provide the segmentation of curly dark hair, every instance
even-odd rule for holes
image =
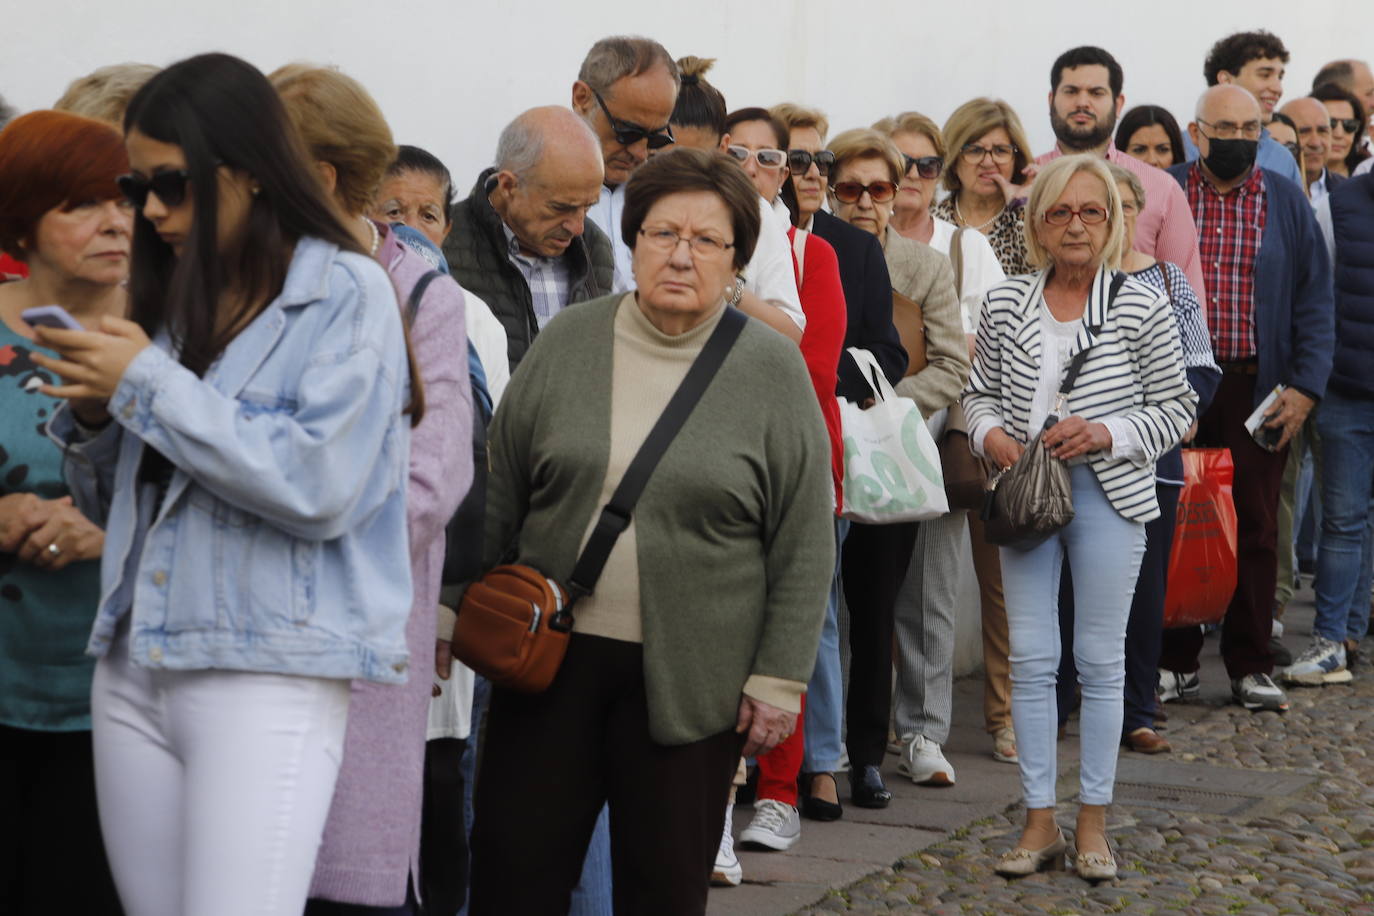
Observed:
[[[1209,87],[1217,85],[1219,72],[1225,71],[1233,75],[1238,74],[1245,65],[1252,60],[1276,58],[1287,64],[1291,56],[1280,38],[1265,30],[1232,34],[1215,42],[1204,61],[1204,76]]]

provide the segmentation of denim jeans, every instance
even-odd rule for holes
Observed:
[[[1314,634],[1333,640],[1360,639],[1366,634],[1370,613],[1371,565],[1371,509],[1374,505],[1374,400],[1347,397],[1329,390],[1317,413],[1317,426],[1322,438],[1322,514],[1317,566]]]
[[[613,916],[613,887],[608,806],[603,806],[599,815],[588,846],[579,883],[572,894],[569,916]]]
[[[1124,647],[1128,614],[1145,547],[1145,525],[1122,517],[1110,504],[1092,469],[1085,464],[1071,468],[1075,519],[1053,537],[1031,550],[1001,549],[1001,561],[1011,649],[1012,713],[1016,734],[1025,803],[1028,808],[1052,807],[1056,804],[1057,676],[1061,651],[1058,622],[1059,581],[1065,555],[1074,574],[1075,607],[1074,654],[1082,689],[1080,769],[1080,802],[1101,806],[1111,803],[1123,717]]]
[[[820,639],[817,659],[807,690],[807,699],[804,715],[804,754],[802,770],[809,773],[832,772],[838,767],[842,750],[843,689],[837,620],[839,601],[841,548],[849,529],[849,521],[837,517],[835,521],[836,551],[836,566],[831,585],[825,620]]]

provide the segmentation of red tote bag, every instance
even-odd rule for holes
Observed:
[[[1234,467],[1229,449],[1185,449],[1182,453],[1185,471],[1185,484],[1180,499],[1169,566],[1164,613],[1164,627],[1173,628],[1219,623],[1223,619],[1235,589],[1237,580],[1237,518],[1232,495]]]

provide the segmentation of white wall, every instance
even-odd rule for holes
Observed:
[[[1167,105],[1184,121],[1203,86],[1201,63],[1212,40],[1233,31],[1264,26],[1281,36],[1292,53],[1288,97],[1303,94],[1320,64],[1341,56],[1374,57],[1374,3],[1369,0],[1165,0],[1130,4],[1061,0],[697,0],[633,4],[603,0],[528,0],[512,3],[476,3],[471,0],[231,0],[212,5],[200,0],[131,0],[111,5],[82,0],[2,0],[7,49],[0,57],[0,93],[21,111],[51,105],[71,79],[104,64],[126,60],[165,64],[194,53],[217,49],[240,55],[266,70],[295,59],[337,64],[368,86],[387,114],[398,141],[425,146],[448,162],[462,191],[490,158],[498,132],[517,112],[537,104],[567,103],[579,61],[594,39],[615,32],[643,33],[662,41],[672,53],[720,58],[712,77],[732,108],[794,99],[827,110],[834,130],[865,124],[897,110],[920,109],[940,122],[962,101],[982,93],[1006,97],[1022,115],[1038,152],[1052,144],[1045,112],[1049,66],[1059,52],[1078,43],[1102,44],[1125,66],[1127,104],[1151,102]]]

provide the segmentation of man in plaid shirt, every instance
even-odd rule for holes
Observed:
[[[1210,408],[1197,421],[1197,442],[1230,449],[1235,467],[1233,492],[1239,525],[1237,587],[1223,622],[1222,651],[1236,701],[1248,709],[1286,710],[1287,698],[1270,677],[1274,667],[1270,638],[1277,569],[1277,507],[1288,442],[1325,391],[1334,346],[1332,281],[1328,255],[1312,211],[1300,188],[1284,176],[1254,165],[1262,127],[1260,106],[1252,94],[1240,86],[1224,84],[1210,88],[1200,99],[1188,133],[1201,152],[1198,160],[1168,169],[1184,190],[1196,223],[1205,282],[1207,320],[1223,378]],[[1201,630],[1195,628],[1166,631],[1161,661],[1161,695],[1167,700],[1197,694]],[[1278,385],[1286,386],[1268,412],[1265,427],[1272,431],[1272,449],[1259,446],[1242,425],[1260,402]]]

